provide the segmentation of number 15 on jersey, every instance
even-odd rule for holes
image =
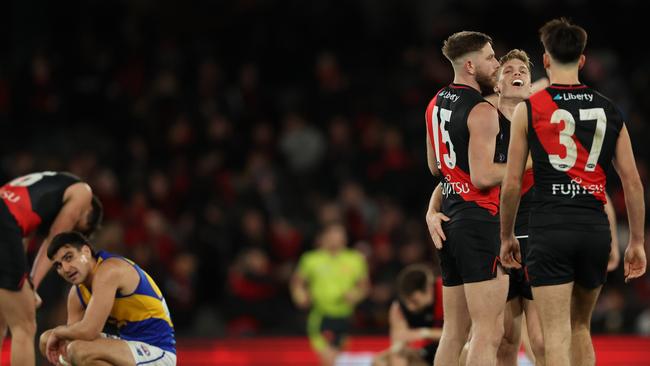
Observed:
[[[441,162],[440,139],[442,139],[442,143],[444,143],[447,151],[443,154],[442,159],[449,169],[453,169],[456,165],[456,155],[453,144],[450,138],[447,125],[451,118],[451,110],[437,107],[439,106],[434,106],[432,116],[433,141],[435,150],[436,162],[438,169],[441,169]]]

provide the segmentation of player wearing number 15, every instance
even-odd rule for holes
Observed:
[[[645,273],[646,261],[644,249],[644,208],[643,189],[636,167],[629,135],[618,109],[606,98],[594,90],[579,82],[578,71],[584,65],[587,34],[584,29],[563,19],[548,21],[539,31],[545,52],[542,60],[552,85],[536,93],[516,107],[512,121],[506,176],[502,185],[501,206],[501,259],[505,266],[519,268],[519,245],[513,233],[514,219],[520,197],[521,178],[529,150],[531,155],[538,204],[530,213],[527,269],[544,334],[546,363],[550,365],[595,365],[595,357],[590,335],[590,318],[600,290],[605,281],[610,250],[610,230],[604,207],[607,174],[613,164],[621,179],[624,191],[630,229],[630,238],[624,261],[626,281]]]
[[[435,365],[456,365],[471,323],[473,330],[467,361],[471,365],[493,365],[496,361],[497,349],[503,334],[503,317],[508,287],[508,278],[499,266],[498,209],[499,189],[505,166],[494,162],[495,147],[499,128],[497,109],[482,97],[480,90],[493,90],[499,65],[493,50],[491,38],[483,33],[463,31],[452,35],[444,42],[443,51],[455,70],[453,83],[439,91],[426,109],[427,141],[427,154],[430,171],[435,175],[441,174],[442,200],[441,212],[450,219],[442,225],[447,239],[438,249],[443,281],[443,303],[445,318],[442,334],[435,360]]]
[[[88,234],[92,233],[102,220],[102,208],[99,200],[93,197],[90,187],[75,176],[66,173],[44,171],[21,176],[0,187],[0,342],[8,324],[12,335],[11,365],[34,365],[35,360],[33,344],[35,333],[35,309],[39,300],[34,292],[38,287],[51,265],[45,255],[51,238],[62,231],[77,230]],[[27,266],[22,239],[36,231],[45,238],[34,261],[31,273],[34,289],[28,284]]]

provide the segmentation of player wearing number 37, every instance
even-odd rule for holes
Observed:
[[[44,171],[21,176],[0,187],[0,345],[8,324],[12,335],[11,350],[11,365],[35,365],[34,339],[36,330],[35,317],[35,310],[40,301],[35,292],[51,266],[45,255],[51,238],[62,231],[77,230],[89,235],[99,226],[102,216],[102,208],[98,199],[93,196],[89,185],[83,182],[77,177],[67,173]],[[33,289],[28,278],[28,267],[22,239],[35,232],[45,238],[35,259],[30,276],[33,283]]]
[[[102,365],[125,366],[145,365],[158,366],[176,366],[175,334],[170,315],[161,291],[151,277],[133,262],[125,258],[102,251],[96,252],[86,237],[77,232],[65,232],[53,237],[47,254],[58,274],[73,285],[69,292],[67,302],[67,325],[54,328],[43,333],[40,338],[40,351],[55,365]],[[110,335],[101,332],[109,327],[117,331]]]
[[[630,229],[630,239],[624,258],[625,281],[641,276],[647,267],[644,249],[644,210],[643,188],[636,167],[629,136],[621,115],[612,102],[594,90],[579,82],[578,71],[584,65],[587,34],[584,29],[563,19],[555,19],[545,24],[539,31],[544,48],[543,62],[551,83],[550,87],[536,93],[516,107],[512,121],[507,167],[501,193],[501,261],[507,267],[520,268],[520,248],[513,229],[520,193],[522,176],[529,151],[532,158],[537,204],[530,212],[527,269],[544,334],[546,363],[553,366],[595,365],[595,357],[589,330],[591,315],[601,288],[605,281],[610,250],[610,229],[604,206],[607,174],[613,164],[621,180],[624,191]]]

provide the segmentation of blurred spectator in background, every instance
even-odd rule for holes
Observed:
[[[511,44],[541,54],[536,30],[547,17],[540,1],[510,2],[520,16],[503,22],[499,8],[487,2],[385,2],[357,1],[281,2],[247,1],[166,4],[148,1],[86,2],[32,1],[11,3],[11,11],[2,12],[0,66],[0,181],[40,170],[69,170],[88,182],[105,205],[106,223],[96,239],[99,247],[135,259],[167,289],[193,287],[193,298],[174,306],[195,311],[178,325],[179,335],[303,334],[300,317],[291,316],[289,321],[259,321],[256,327],[232,325],[230,269],[241,272],[242,257],[253,246],[266,260],[268,281],[260,284],[277,290],[263,293],[281,315],[295,312],[288,289],[290,274],[301,254],[310,248],[320,222],[341,220],[349,234],[349,245],[367,255],[371,288],[368,298],[356,307],[351,332],[386,335],[388,308],[396,295],[393,284],[397,272],[406,265],[432,258],[431,245],[422,216],[432,186],[438,183],[427,175],[423,150],[421,112],[431,94],[449,82],[449,67],[437,47],[445,35],[467,27],[485,30],[503,42],[494,46],[499,57]],[[644,14],[641,2],[622,2],[584,12],[584,2],[561,2],[566,15],[576,17],[588,25],[606,19],[610,27],[593,27],[584,82],[614,99],[627,117],[641,178],[646,183],[650,150],[641,140],[650,133],[644,116],[650,115],[650,60],[630,56],[631,49],[616,40],[629,31],[644,35],[646,23],[629,19]],[[650,281],[644,279],[623,290],[623,271],[620,267],[609,275],[602,301],[607,300],[606,288],[617,288],[626,306],[598,307],[623,316],[623,332],[650,332]],[[38,327],[49,327],[59,315],[64,282],[51,275],[43,287],[44,304],[38,314]],[[627,241],[625,202],[616,174],[607,178],[619,222],[620,244]],[[180,257],[194,255],[195,274],[191,276],[189,261],[181,260],[181,276],[173,253]],[[37,236],[27,250],[32,261],[41,237]],[[533,80],[543,75],[541,64],[532,69]],[[594,333],[610,330],[595,322]],[[246,310],[254,319],[265,317]],[[623,16],[611,18],[613,9]],[[167,253],[157,253],[159,244]]]

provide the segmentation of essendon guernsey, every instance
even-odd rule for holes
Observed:
[[[448,225],[463,219],[498,222],[499,186],[484,190],[480,190],[471,183],[468,157],[469,139],[469,130],[467,124],[469,114],[476,104],[487,102],[478,91],[466,85],[452,84],[439,91],[429,104],[426,111],[426,123],[430,141],[435,154],[437,166],[441,173],[442,195],[442,212],[450,218]]]
[[[541,226],[551,224],[581,223],[588,224],[607,224],[607,218],[604,212],[606,177],[609,170],[623,121],[620,113],[610,100],[584,85],[553,85],[533,95],[526,101],[528,113],[528,139],[534,167],[534,175],[536,194],[540,202],[533,210],[531,216],[531,226]]]
[[[522,177],[521,198],[517,212],[515,224],[515,235],[527,235],[530,211],[535,203],[534,188],[534,179],[532,169],[526,169]],[[499,111],[499,133],[497,136],[495,151],[494,162],[499,163],[507,163],[507,154],[509,146],[510,137],[511,121]]]
[[[71,185],[81,181],[78,177],[65,173],[45,171],[18,177],[0,188],[0,199],[15,219],[25,236],[39,228],[48,229],[58,214],[63,204],[63,196],[66,189]]]

